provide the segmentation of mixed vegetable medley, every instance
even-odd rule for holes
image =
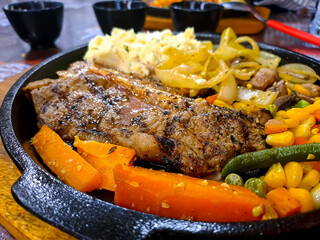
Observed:
[[[159,79],[164,85],[181,88],[191,97],[205,98],[209,104],[245,111],[255,117],[265,128],[267,150],[247,153],[231,158],[221,172],[222,181],[214,181],[133,166],[136,159],[135,150],[111,144],[91,141],[83,141],[76,137],[74,143],[75,151],[61,139],[59,135],[44,125],[32,139],[32,143],[44,162],[62,181],[80,191],[89,192],[95,189],[104,189],[115,192],[115,203],[120,206],[144,212],[172,218],[199,221],[217,221],[222,222],[267,220],[305,212],[320,208],[320,87],[314,84],[320,78],[312,68],[299,63],[291,63],[279,66],[281,58],[268,52],[262,51],[254,40],[247,36],[237,37],[230,28],[223,31],[219,45],[215,50],[211,42],[203,42],[203,46],[195,51],[185,52],[171,46],[164,51],[167,56],[165,61],[156,66],[155,71]],[[246,174],[261,169],[253,177]],[[266,114],[261,117],[261,112]]]

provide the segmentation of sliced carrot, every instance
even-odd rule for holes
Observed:
[[[128,165],[132,165],[136,155],[136,151],[132,149],[128,148],[107,143],[102,143],[94,141],[82,141],[77,137],[75,137],[74,146],[76,147],[79,154],[94,167],[99,171],[102,177],[102,181],[98,188],[101,189],[106,189],[114,192],[114,187],[115,183],[113,173],[113,168],[118,164]]]
[[[286,131],[288,128],[288,126],[284,120],[280,119],[271,119],[267,121],[265,125],[265,133],[268,134],[278,133]]]
[[[86,161],[75,151],[60,138],[60,136],[51,129],[44,125],[36,135],[31,139],[34,147],[41,157],[44,163],[66,184],[82,192],[89,192],[95,189],[99,186],[101,182],[101,178],[99,172],[92,166]]]
[[[298,145],[307,144],[308,143],[308,139],[305,137],[296,137],[294,143],[294,145]]]
[[[312,168],[320,172],[320,161],[312,161],[313,165],[312,164]]]
[[[289,193],[288,190],[283,187],[279,187],[272,190],[266,194],[266,198],[270,201],[272,206],[280,217],[285,217],[291,215],[300,211],[301,206],[300,202]]]
[[[266,199],[260,198],[249,189],[215,181],[205,180],[174,173],[170,173],[137,167],[118,165],[114,169],[114,173],[116,185],[115,192],[115,203],[120,206],[144,212],[166,217],[199,221],[216,221],[220,222],[237,221],[249,221],[260,220],[264,213],[265,207],[267,203]]]
[[[308,190],[300,188],[289,188],[288,190],[291,195],[298,200],[301,205],[300,212],[306,212],[310,211],[314,209],[314,202],[312,196]]]
[[[208,96],[206,99],[206,100],[209,104],[213,104],[216,99],[217,99],[218,95],[219,94],[213,94],[215,95]]]
[[[319,120],[320,122],[320,110],[318,110],[313,113],[313,114],[318,122]]]

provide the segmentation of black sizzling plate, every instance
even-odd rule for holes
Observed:
[[[320,211],[314,211],[303,214],[298,214],[290,217],[258,222],[213,223],[176,220],[138,212],[119,207],[112,203],[112,195],[107,191],[94,191],[91,196],[80,192],[64,184],[43,167],[40,160],[27,153],[22,144],[27,141],[37,132],[36,117],[33,106],[25,97],[21,89],[30,82],[45,78],[56,78],[55,71],[67,69],[70,63],[83,58],[87,47],[83,46],[67,52],[57,54],[41,63],[22,76],[13,86],[4,99],[0,114],[1,137],[9,154],[22,172],[22,177],[12,186],[12,192],[17,202],[41,219],[78,238],[85,239],[154,239],[221,238],[225,239],[238,238],[255,239],[259,236],[265,239],[284,239],[288,238],[295,239],[305,239],[307,235],[313,236],[320,231]],[[320,75],[320,63],[314,59],[286,50],[260,43],[261,48],[276,54],[282,57],[282,64],[290,62],[300,62],[308,65],[316,70]],[[214,35],[200,35],[199,40],[210,39],[215,43],[219,42],[219,37]]]

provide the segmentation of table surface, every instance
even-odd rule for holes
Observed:
[[[31,50],[28,44],[22,41],[13,30],[2,10],[0,14],[0,105],[9,88],[17,78],[15,75],[31,67],[46,58],[58,52],[70,49],[86,43],[91,39],[97,35],[102,35],[91,6],[94,1],[90,0],[63,0],[65,9],[64,10],[63,28],[60,36],[56,42],[56,48],[41,50]],[[56,239],[57,237],[61,239],[69,239],[71,237],[64,233],[34,217],[20,206],[18,212],[11,212],[13,209],[8,206],[0,214],[0,221],[4,226],[0,226],[0,239],[44,239]],[[258,34],[252,36],[255,40],[289,49],[298,52],[305,54],[320,60],[320,48],[304,42],[267,27],[266,29]],[[9,198],[12,205],[17,205],[11,194],[11,186],[19,177],[20,173],[6,153],[0,140],[0,178],[7,177],[8,183],[6,187],[1,186],[0,196],[5,195]],[[272,11],[269,19],[274,19],[290,26],[304,31],[308,31],[312,15],[307,13],[299,13],[280,11]],[[25,224],[33,222],[33,228],[31,232],[37,232],[26,236],[23,231],[27,231],[26,227],[18,226],[23,230],[17,233],[13,229],[15,224]],[[10,2],[16,2],[21,0],[1,0],[0,6]],[[0,209],[1,203],[9,201],[0,197]],[[16,220],[12,226],[10,222],[12,219]],[[43,235],[49,230],[50,234]],[[12,233],[12,237],[5,229]]]

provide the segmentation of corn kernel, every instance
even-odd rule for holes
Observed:
[[[221,107],[232,108],[233,108],[232,105],[229,104],[221,100],[218,99],[214,101],[214,105]]]
[[[278,218],[278,215],[271,205],[266,205],[265,210],[265,214],[263,215],[262,220],[267,220],[274,219]]]
[[[300,123],[302,124],[306,124],[310,126],[311,127],[313,127],[316,123],[316,119],[314,115],[309,115],[309,117],[305,120]]]
[[[301,182],[298,187],[301,188],[305,189],[309,191],[315,186],[319,183],[320,177],[320,175],[318,171],[314,169],[312,169],[302,178]]]
[[[297,162],[289,162],[284,166],[284,170],[286,178],[286,181],[285,186],[289,188],[296,187],[300,184],[303,176],[303,169],[301,165]]]
[[[274,147],[290,146],[293,145],[295,138],[294,134],[290,131],[286,131],[286,132],[270,134],[267,136],[266,141],[268,144]]]
[[[248,105],[244,103],[238,102],[234,102],[233,104],[233,108],[237,109],[238,110],[246,108]]]
[[[305,124],[301,124],[299,125],[292,130],[296,138],[297,137],[302,137],[309,138],[311,134],[311,127],[309,125]]]
[[[300,121],[302,121],[306,120],[309,116],[308,111],[303,108],[304,109],[298,108],[292,108],[287,111],[286,112],[286,117],[289,118],[296,118]]]
[[[249,83],[245,86],[249,89],[252,89],[252,84]]]
[[[320,143],[320,134],[315,134],[317,135],[313,135],[308,139],[308,143]]]
[[[320,209],[320,183],[318,183],[310,192],[311,196],[312,196],[315,207],[315,209]]]
[[[312,196],[306,189],[298,188],[289,188],[288,190],[291,195],[299,201],[301,205],[300,212],[306,212],[310,211],[314,209],[314,202]]]
[[[313,154],[308,154],[307,159],[307,160],[311,160],[316,158],[317,157]]]
[[[319,132],[319,128],[315,128],[311,130],[311,134],[314,135],[318,134]]]
[[[263,214],[264,212],[264,211],[261,205],[259,205],[257,206],[252,209],[252,215],[255,217],[257,217]]]
[[[286,183],[286,178],[284,170],[281,164],[280,163],[276,163],[272,165],[267,172],[264,178],[264,180],[267,184],[269,186],[272,188],[275,188],[284,186]]]
[[[288,94],[290,96],[292,96],[292,90],[289,88],[287,88]]]
[[[301,162],[300,164],[303,170],[303,174],[306,174],[313,169],[313,163],[311,162]]]
[[[283,110],[281,110],[276,113],[276,117],[286,118],[286,112]]]
[[[297,118],[287,118],[289,119],[284,119],[285,123],[287,124],[288,128],[293,128],[298,126],[300,122]]]

